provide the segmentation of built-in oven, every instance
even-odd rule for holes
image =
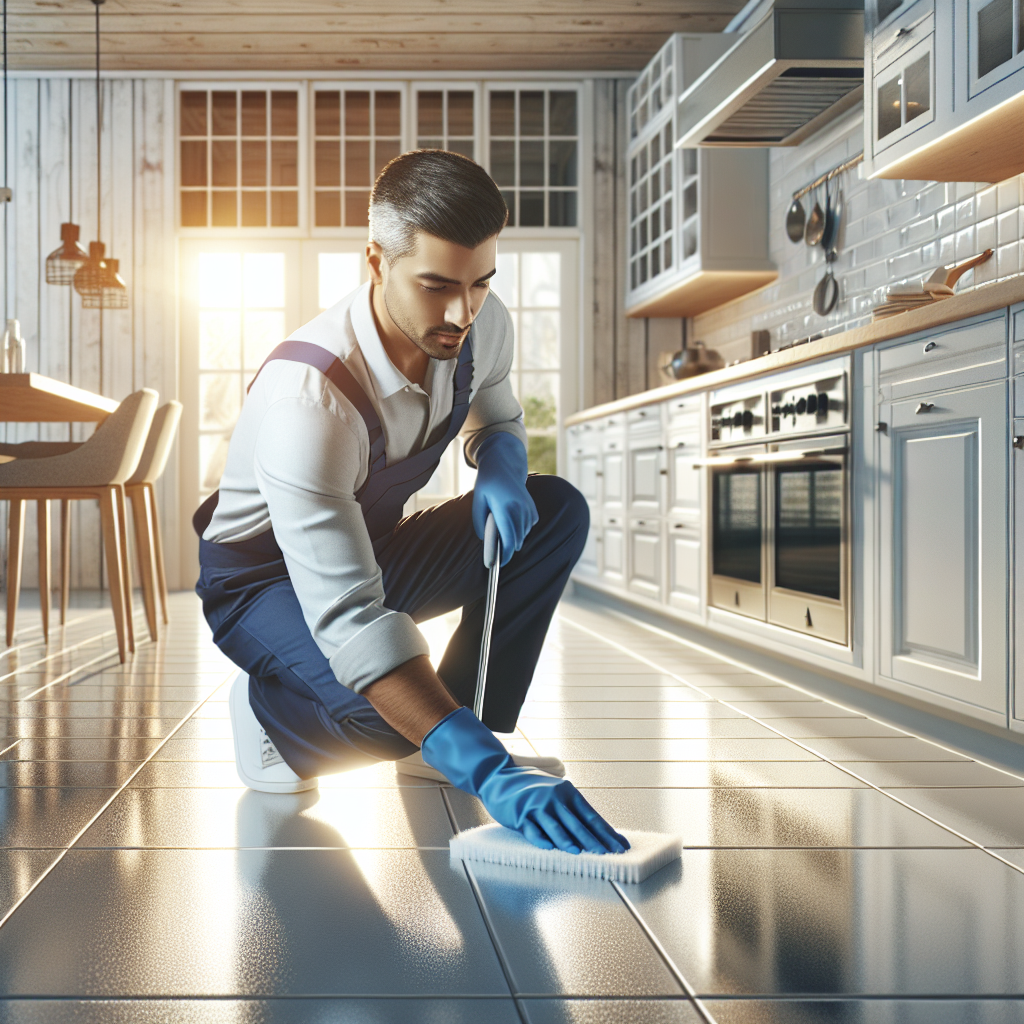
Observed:
[[[849,452],[847,376],[844,370],[803,379],[799,383],[711,405],[711,454],[699,463],[709,472],[710,518],[709,605],[846,646],[849,636]]]

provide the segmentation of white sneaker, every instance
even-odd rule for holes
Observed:
[[[395,762],[396,771],[401,774],[419,777],[445,783],[449,781],[443,774],[425,763],[419,750]],[[565,766],[558,757],[536,755],[530,756],[513,754],[512,759],[517,766],[533,768],[557,777],[565,777]]]
[[[251,789],[267,793],[296,793],[318,788],[318,779],[303,780],[286,763],[258,721],[249,703],[249,676],[240,670],[231,684],[229,695],[229,709],[233,733],[237,773],[242,783]]]

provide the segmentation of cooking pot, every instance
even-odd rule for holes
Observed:
[[[675,353],[667,363],[665,369],[670,376],[678,380],[714,370],[721,369],[724,365],[724,360],[716,350],[708,350],[703,341],[695,341],[683,349]]]

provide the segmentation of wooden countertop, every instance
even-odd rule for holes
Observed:
[[[0,422],[101,422],[118,407],[118,402],[36,373],[20,374],[0,374]]]
[[[715,389],[739,381],[825,357],[839,354],[879,342],[965,319],[1024,301],[1024,273],[990,285],[982,285],[970,291],[915,310],[750,360],[587,409],[568,417],[564,422],[566,427],[595,418],[667,400],[684,394]]]

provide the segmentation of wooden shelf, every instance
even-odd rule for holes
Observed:
[[[668,290],[626,309],[627,317],[691,317],[722,305],[773,283],[778,277],[778,270],[750,271],[725,271],[701,270],[682,280]]]

